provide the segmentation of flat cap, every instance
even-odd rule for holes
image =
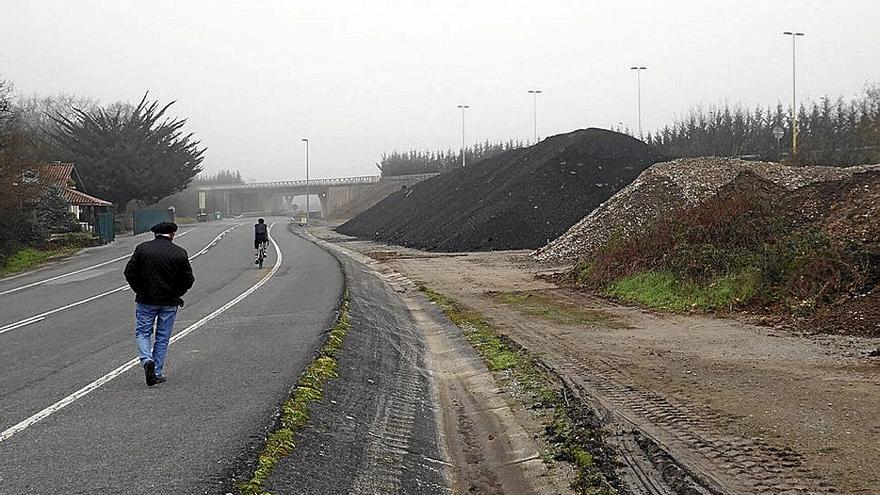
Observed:
[[[154,233],[158,235],[169,235],[177,231],[178,227],[176,223],[170,222],[162,222],[153,226],[150,230]]]

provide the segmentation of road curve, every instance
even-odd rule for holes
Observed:
[[[310,360],[334,318],[344,282],[337,261],[321,249],[289,233],[283,219],[270,232],[283,256],[275,274],[269,275],[279,258],[272,249],[265,269],[259,270],[252,265],[252,230],[248,221],[199,224],[178,241],[193,255],[214,241],[212,247],[192,261],[196,279],[175,327],[177,333],[202,321],[200,326],[170,347],[166,383],[147,389],[139,366],[125,371],[11,435],[0,435],[0,493],[214,493],[229,482],[228,475],[254,454],[246,449],[261,438],[292,384]],[[55,313],[0,335],[0,433],[8,431],[116,370],[134,357],[132,292],[120,291]],[[0,282],[0,328],[122,286],[124,255],[147,236],[124,239],[112,246],[87,251],[66,263]],[[245,293],[244,297],[221,313],[216,312]],[[219,233],[240,224],[215,242]]]

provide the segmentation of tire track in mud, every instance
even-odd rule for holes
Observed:
[[[627,373],[607,359],[569,347],[565,338],[558,338],[553,328],[538,321],[517,317],[520,313],[485,299],[477,309],[499,325],[501,332],[528,349],[581,394],[587,403],[604,413],[608,422],[608,428],[624,434],[635,430],[638,447],[649,455],[657,471],[664,472],[664,458],[681,466],[709,493],[756,494],[804,493],[819,494],[839,493],[838,489],[804,465],[802,457],[792,450],[774,446],[758,438],[746,438],[722,433],[733,420],[706,407],[696,408],[649,390],[639,388]],[[624,452],[635,447],[622,440],[615,447]],[[650,488],[641,484],[634,492],[653,493]],[[693,491],[674,489],[674,493],[701,493],[696,486]],[[675,486],[682,479],[672,479],[669,484]]]
[[[446,466],[443,460],[432,397],[431,377],[425,366],[426,345],[418,330],[407,317],[406,309],[386,284],[343,256],[337,256],[345,272],[351,299],[350,326],[343,346],[338,353],[339,377],[328,382],[323,400],[314,405],[310,425],[297,435],[297,447],[289,457],[281,460],[265,486],[271,493],[348,493],[352,494],[403,493],[419,493],[437,495],[448,493]],[[328,476],[328,464],[333,466],[332,476]]]
[[[358,273],[352,278],[362,280],[379,279],[388,290],[381,295],[385,302],[353,298],[353,314],[361,303],[367,321],[387,321],[388,325],[367,332],[377,338],[371,351],[397,355],[401,362],[413,362],[399,367],[400,375],[391,379],[392,385],[383,384],[381,389],[395,388],[371,416],[367,445],[362,456],[371,459],[358,468],[349,493],[424,493],[441,492],[499,494],[506,493],[545,495],[562,493],[553,476],[548,476],[535,445],[500,395],[493,377],[457,327],[418,291],[417,284],[408,277],[362,254],[331,245],[330,249],[344,253],[340,259],[347,270]],[[419,440],[420,436],[404,433],[410,428],[413,414],[418,422],[433,418],[443,432],[434,447],[443,450],[434,454],[424,444],[414,445],[406,439]],[[407,452],[408,467],[386,462],[395,452]],[[451,486],[431,483],[432,476],[450,481]],[[425,394],[423,382],[431,382],[433,394]],[[399,314],[389,315],[389,308],[404,309]],[[352,289],[354,293],[359,282],[354,280]],[[373,286],[372,293],[376,298],[378,288]],[[421,477],[413,465],[422,471]],[[394,345],[394,353],[387,349]]]
[[[676,403],[654,392],[637,388],[628,377],[607,361],[600,358],[590,357],[574,361],[563,357],[559,365],[549,364],[572,381],[583,394],[594,399],[616,419],[640,431],[645,438],[639,442],[642,450],[649,450],[650,443],[655,443],[695,474],[711,491],[719,493],[801,493],[822,494],[838,492],[831,484],[821,480],[803,465],[801,457],[791,450],[775,447],[760,440],[720,434],[715,426],[727,422],[721,416],[710,411],[696,410],[686,405]]]
[[[392,395],[380,397],[376,413],[370,423],[368,434],[372,441],[366,449],[367,462],[355,478],[351,494],[400,493],[400,484],[405,469],[404,465],[392,460],[410,453],[410,437],[415,424],[415,405],[423,393],[418,375],[399,369],[393,376],[389,389],[394,391]],[[401,359],[407,361],[408,355],[402,354]]]

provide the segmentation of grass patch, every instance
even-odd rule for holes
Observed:
[[[330,332],[327,340],[321,348],[318,356],[307,368],[300,377],[290,397],[281,407],[281,415],[277,427],[267,436],[266,443],[259,456],[257,466],[251,479],[236,486],[242,495],[262,495],[266,493],[263,486],[277,464],[280,460],[291,453],[295,447],[294,436],[296,431],[308,423],[310,415],[309,407],[311,403],[319,401],[323,398],[322,387],[328,379],[337,377],[338,363],[335,356],[342,345],[345,336],[350,326],[349,319],[350,296],[347,288],[344,293],[339,318]]]
[[[569,404],[558,380],[529,353],[505,338],[494,329],[480,313],[464,307],[447,297],[419,283],[419,289],[457,326],[499,381],[508,380],[514,382],[528,394],[522,398],[522,406],[533,409],[546,409],[545,436],[551,447],[549,451],[542,452],[541,456],[548,465],[557,460],[571,463],[577,474],[572,486],[577,493],[589,495],[612,495],[617,493],[608,479],[614,478],[614,462],[610,452],[602,447],[602,432],[600,423],[593,413]]]
[[[629,326],[621,322],[613,316],[603,311],[584,309],[574,304],[563,302],[549,295],[533,292],[500,292],[492,294],[494,299],[501,303],[515,307],[520,311],[526,314],[565,325],[601,325],[611,328],[628,328]]]
[[[751,299],[760,291],[761,275],[755,270],[746,270],[737,275],[717,277],[709,283],[701,284],[684,280],[668,272],[640,272],[623,278],[609,285],[605,290],[606,294],[653,308],[674,311],[699,310],[704,311],[724,309],[729,310]]]
[[[71,254],[77,251],[80,248],[67,248],[48,250],[39,250],[31,248],[27,248],[19,251],[14,254],[7,259],[5,264],[0,269],[0,277],[9,275],[33,269],[53,259]]]

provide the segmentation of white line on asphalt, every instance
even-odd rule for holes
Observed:
[[[102,386],[137,365],[139,358],[134,358],[75,392],[0,433],[0,442],[4,441],[34,424],[48,417]],[[275,264],[269,273],[248,289],[216,310],[186,328],[172,337],[170,343],[173,344],[204,325],[208,322],[232,307],[265,284],[278,270],[284,257],[277,243],[271,236],[271,228],[275,225],[274,221],[269,228],[269,237],[275,249],[277,256]]]
[[[7,329],[6,331],[14,330],[14,329],[18,328],[34,323],[41,321],[45,319],[45,317],[41,317],[37,318],[34,318],[23,321],[18,324],[17,325]]]
[[[0,327],[0,335],[15,329],[20,328],[26,325],[37,321],[42,320],[46,317],[92,301],[114,293],[129,289],[128,285],[116,288],[64,306],[52,310]]]
[[[17,287],[0,292],[0,296],[12,293],[63,278],[97,268],[125,259],[130,257],[131,253],[125,255],[91,266],[71,272]],[[190,229],[182,233],[178,237],[182,237],[190,233],[194,229]]]
[[[0,326],[0,335],[5,333],[44,319],[48,316],[79,306],[114,293],[122,291],[129,290],[129,286],[125,285],[90,297],[46,312],[26,318],[16,322]],[[209,248],[217,244],[222,237],[232,230],[241,225],[237,224],[222,232],[217,236],[201,250],[188,258],[191,260],[206,253]]]

